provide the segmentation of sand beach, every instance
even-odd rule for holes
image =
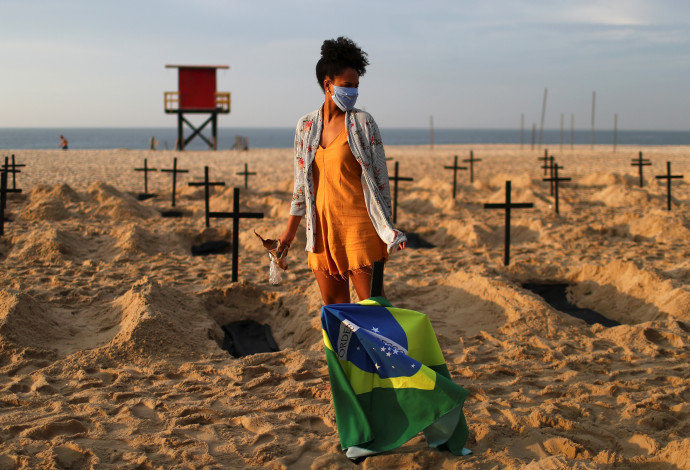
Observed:
[[[427,447],[421,434],[396,451],[370,457],[357,466],[340,451],[318,316],[322,301],[304,253],[304,223],[289,254],[289,267],[278,286],[268,283],[268,257],[252,230],[274,239],[283,231],[292,191],[292,149],[253,149],[248,151],[32,150],[0,151],[27,165],[16,180],[23,193],[9,195],[5,233],[0,239],[0,469],[176,468],[367,469],[571,469],[690,469],[690,147],[579,146],[549,149],[571,181],[561,186],[559,216],[538,159],[545,150],[516,145],[386,147],[390,172],[398,161],[401,174],[415,180],[400,183],[398,227],[417,234],[435,247],[395,252],[386,266],[385,289],[393,305],[426,313],[433,324],[454,381],[471,392],[465,406],[473,454],[462,458]],[[210,229],[204,226],[204,190],[186,183],[203,179],[203,167],[208,165],[211,179],[227,183],[212,190],[211,210],[232,211],[234,186],[241,187],[241,210],[264,213],[264,219],[240,221],[240,282],[231,283],[231,255],[191,256],[190,247],[204,241],[232,238],[232,222],[212,219]],[[235,359],[222,349],[222,325],[243,318],[269,324],[281,351]],[[527,283],[568,283],[567,298],[578,307],[593,309],[619,326],[592,325],[555,309],[523,285]],[[149,191],[158,196],[141,202],[133,196],[143,191],[143,177],[134,167],[171,168],[174,157],[189,173],[178,177],[177,207],[185,217],[164,219],[159,212],[171,208],[171,175],[159,172],[149,173]],[[503,210],[485,210],[482,204],[504,202],[505,180],[512,180],[512,201],[534,203],[534,208],[513,210],[511,264],[503,266]],[[461,171],[456,201],[452,197],[452,157],[468,158],[471,149],[477,159],[474,183]],[[686,179],[673,181],[673,210],[666,211],[666,183],[654,177],[666,173],[666,162]],[[650,162],[642,189],[632,162],[640,150]],[[245,161],[256,174],[243,189]]]

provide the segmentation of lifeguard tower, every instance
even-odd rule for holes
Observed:
[[[194,137],[198,136],[206,142],[210,148],[217,149],[217,129],[218,113],[228,114],[230,110],[230,92],[216,92],[216,69],[229,69],[227,65],[188,66],[183,65],[166,65],[165,68],[178,68],[178,92],[164,92],[165,112],[177,114],[178,127],[177,150],[183,151],[185,147]],[[185,114],[210,114],[210,118],[197,127],[185,118]],[[212,142],[205,136],[201,132],[210,122],[212,133]],[[185,140],[183,127],[185,123],[194,131]]]

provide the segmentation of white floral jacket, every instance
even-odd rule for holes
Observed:
[[[362,168],[361,180],[368,213],[379,236],[386,244],[389,254],[406,239],[404,233],[393,226],[389,180],[384,149],[378,127],[370,114],[356,108],[346,112],[345,121],[350,149]],[[322,107],[300,118],[296,128],[294,148],[294,187],[290,215],[306,216],[306,251],[313,251],[315,240],[314,228],[316,220],[315,195],[312,165],[320,141],[323,125]]]

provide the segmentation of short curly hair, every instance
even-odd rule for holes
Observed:
[[[334,77],[340,74],[347,68],[353,68],[360,76],[364,75],[366,71],[366,67],[369,63],[366,52],[362,51],[351,39],[342,36],[335,39],[325,40],[321,47],[321,57],[316,65],[316,76],[320,87],[325,91],[323,83],[326,77]]]

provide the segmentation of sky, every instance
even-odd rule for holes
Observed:
[[[611,130],[617,113],[619,130],[690,130],[690,3],[686,0],[480,0],[351,0],[347,2],[250,0],[112,0],[108,2],[89,0],[0,0],[0,127],[176,127],[176,116],[164,113],[163,93],[177,90],[177,70],[164,68],[166,64],[229,65],[229,70],[218,70],[218,91],[232,92],[232,112],[219,118],[219,127],[293,127],[299,117],[321,106],[324,97],[313,72],[324,40],[344,35],[350,37],[369,55],[370,65],[361,80],[358,107],[368,110],[383,128],[428,128],[432,115],[435,128],[519,128],[523,114],[526,129],[540,125],[544,90],[548,88],[544,128],[559,129],[562,114],[568,129],[573,115],[576,129],[591,128],[592,94],[596,90],[595,128]]]

